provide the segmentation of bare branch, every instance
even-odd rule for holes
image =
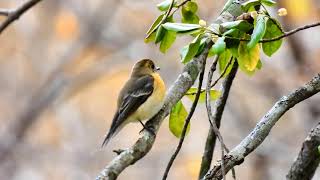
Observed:
[[[320,122],[316,127],[312,129],[303,143],[301,149],[297,158],[292,165],[286,177],[289,180],[307,180],[312,179],[313,176],[320,162],[320,159],[318,147],[320,146]]]
[[[9,15],[12,11],[13,10],[5,9],[0,8],[0,16],[9,16]]]
[[[212,115],[215,122],[218,128],[220,127],[220,124],[223,113],[228,97],[231,87],[232,83],[234,79],[238,68],[238,64],[234,64],[232,69],[227,77],[223,81],[220,89],[222,94],[217,100],[215,103],[213,113]],[[207,138],[204,152],[202,158],[201,166],[199,175],[199,179],[201,179],[207,172],[210,168],[211,163],[213,155],[213,153],[216,141],[216,136],[212,128],[210,127]]]
[[[206,59],[204,62],[203,60],[203,64],[199,77],[199,82],[197,91],[195,96],[195,100],[194,100],[189,113],[185,121],[181,135],[178,146],[177,146],[175,151],[171,157],[168,163],[163,176],[162,180],[166,180],[171,167],[175,159],[180,151],[182,147],[187,130],[187,128],[194,113],[198,103],[199,98],[201,93],[201,89],[203,81],[203,76],[204,78]]]
[[[312,80],[288,95],[283,97],[277,102],[275,104],[269,111],[260,121],[248,136],[244,138],[240,144],[233,149],[224,157],[226,173],[233,167],[242,163],[245,157],[257,148],[264,140],[268,135],[271,130],[275,124],[282,116],[287,111],[298,103],[312,96],[320,91],[320,73],[312,79]],[[209,171],[203,179],[214,179],[214,180],[222,178],[221,164],[217,163],[213,168],[213,169]]]
[[[6,15],[7,17],[7,18],[0,26],[0,34],[12,23],[16,20],[24,13],[31,8],[41,1],[43,0],[31,0],[26,2],[16,9],[14,10],[2,10],[1,13],[2,11],[1,15]]]

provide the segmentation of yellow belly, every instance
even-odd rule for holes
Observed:
[[[147,120],[151,118],[162,108],[164,100],[166,89],[165,85],[159,74],[155,73],[151,75],[154,77],[154,89],[152,94],[137,110],[133,115],[130,121]]]

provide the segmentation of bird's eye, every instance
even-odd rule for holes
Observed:
[[[152,69],[155,69],[155,65],[153,63],[151,66]]]

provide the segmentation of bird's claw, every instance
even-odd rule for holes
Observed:
[[[125,150],[121,149],[116,149],[118,150],[113,150],[113,152],[117,154],[118,155],[119,155]]]
[[[155,136],[156,135],[155,132],[154,127],[150,126],[148,126],[144,124],[140,121],[141,125],[143,126],[142,130],[139,131],[139,135],[140,134],[145,130],[146,130],[150,133]]]

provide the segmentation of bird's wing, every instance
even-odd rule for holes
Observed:
[[[136,111],[148,98],[152,93],[154,88],[153,87],[154,78],[150,75],[146,75],[134,80],[133,80],[128,88],[128,90],[123,94],[123,98],[120,102],[118,110],[115,115],[108,134],[107,135],[102,145],[103,146],[105,145],[118,129],[130,115]]]

